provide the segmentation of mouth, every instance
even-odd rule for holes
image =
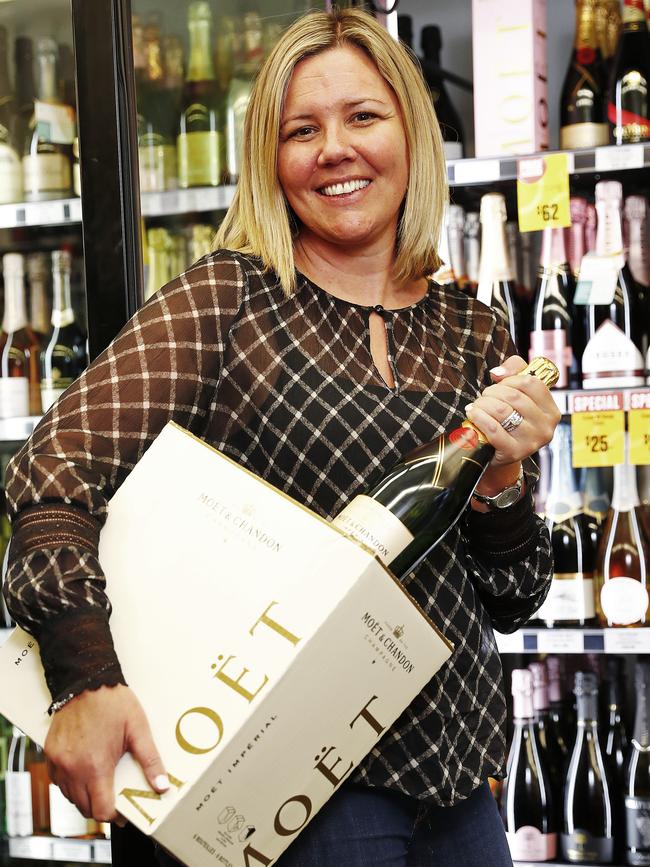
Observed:
[[[320,195],[330,198],[339,198],[349,196],[357,192],[366,188],[371,184],[371,180],[367,179],[357,179],[320,187],[317,191]]]

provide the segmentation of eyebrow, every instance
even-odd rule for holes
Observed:
[[[353,108],[366,103],[375,103],[379,105],[386,105],[386,101],[369,97],[365,97],[358,99],[343,102],[341,107],[348,108]],[[308,120],[313,117],[313,113],[302,113],[304,114],[293,115],[285,119],[281,123],[281,128],[291,122]]]

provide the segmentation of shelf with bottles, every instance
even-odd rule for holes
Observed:
[[[62,862],[111,864],[111,847],[110,840],[94,840],[55,838],[44,836],[31,836],[27,837],[13,837],[8,840],[8,851],[11,858]]]
[[[230,184],[216,187],[204,187],[170,190],[159,192],[143,192],[141,199],[141,209],[143,217],[160,217],[226,210],[231,204],[236,188]]]
[[[50,200],[4,204],[0,204],[0,229],[25,228],[33,227],[67,225],[76,225],[81,223],[82,217],[81,198],[75,197]]]

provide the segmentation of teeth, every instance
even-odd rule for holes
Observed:
[[[356,180],[337,184],[321,188],[320,192],[327,196],[334,196],[348,194],[366,187],[370,184],[370,180]]]

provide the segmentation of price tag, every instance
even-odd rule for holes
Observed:
[[[650,634],[644,629],[606,628],[604,631],[604,648],[606,653],[646,653],[650,652]]]
[[[622,392],[606,392],[602,393],[583,393],[570,396],[570,404],[572,431],[572,462],[574,467],[609,466],[623,463],[625,443],[625,423]]]
[[[540,630],[537,635],[537,642],[538,652],[543,653],[584,653],[583,638],[583,633],[577,630],[559,629],[553,629],[551,630]]]
[[[528,158],[518,160],[517,185],[519,228],[521,232],[536,231],[549,227],[567,227],[571,225],[569,201],[569,165],[566,154],[558,153],[544,156]]]
[[[499,653],[504,654],[519,653],[523,652],[523,641],[521,632],[518,631],[514,633],[506,634],[501,634],[495,631],[495,637]]]
[[[634,144],[630,145],[622,145],[596,148],[595,155],[595,172],[608,171],[617,171],[627,169],[633,169],[642,168],[644,164],[644,146],[641,144]]]
[[[650,465],[650,391],[634,392],[629,394],[628,430],[630,443],[630,463],[634,465]]]
[[[454,182],[457,184],[462,184],[486,182],[500,179],[500,160],[462,160],[454,164]]]
[[[578,280],[574,296],[573,303],[577,305],[589,305],[593,304],[608,305],[613,301],[617,283],[618,272],[625,264],[623,252],[607,256],[600,256],[593,252],[586,253],[581,262]]]
[[[88,862],[92,861],[92,848],[91,843],[80,842],[76,843],[64,841],[54,841],[52,844],[52,859],[56,861],[65,861]]]

